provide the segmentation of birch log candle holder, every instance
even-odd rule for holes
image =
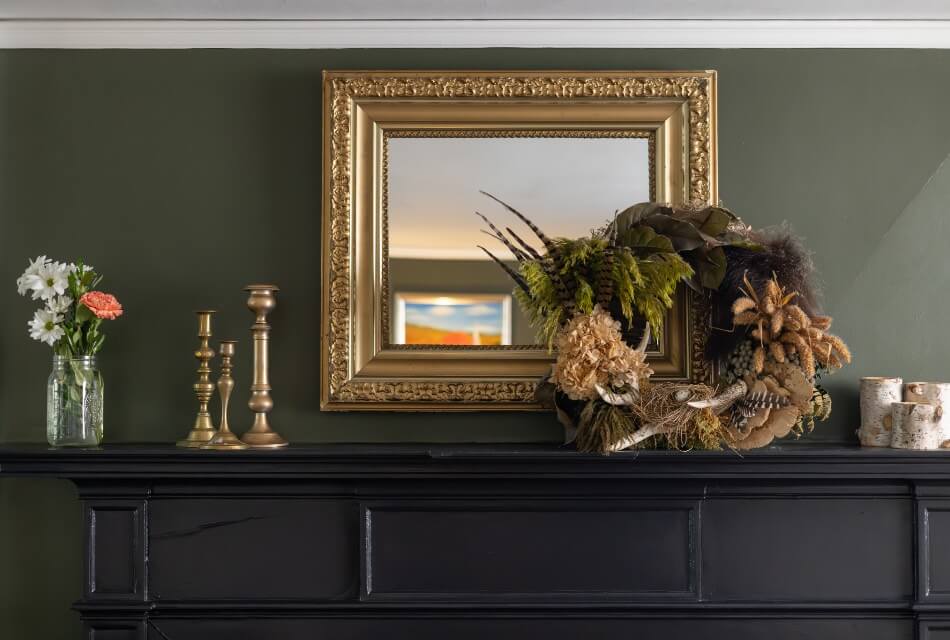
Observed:
[[[860,403],[861,425],[857,432],[861,446],[884,447],[892,446],[892,403],[901,402],[903,398],[902,378],[874,377],[866,377],[861,379],[860,386]]]
[[[950,398],[950,383],[924,382],[911,382],[904,385],[904,402],[911,402],[924,403],[934,406],[934,419],[936,423],[937,439],[936,448],[950,448],[950,416],[945,415],[944,406]]]
[[[891,447],[896,448],[922,450],[930,450],[938,448],[940,443],[938,427],[939,423],[935,417],[936,407],[930,404],[914,402],[895,402],[892,406],[892,419],[893,423]]]

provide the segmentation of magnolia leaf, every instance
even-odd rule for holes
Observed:
[[[707,244],[708,240],[694,225],[687,221],[678,219],[662,213],[656,213],[644,219],[643,223],[653,228],[657,233],[670,238],[676,251],[680,252],[692,250]]]
[[[726,273],[727,261],[724,250],[720,247],[698,249],[690,253],[691,263],[696,271],[701,285],[709,289],[718,289]]]
[[[756,252],[761,252],[765,250],[763,246],[748,239],[738,234],[732,233],[727,233],[719,239],[724,246],[734,247],[748,250]]]
[[[736,216],[724,208],[716,207],[709,207],[707,210],[707,216],[705,220],[699,228],[702,233],[712,237],[717,237],[726,231],[730,223],[736,219]]]
[[[641,257],[655,253],[672,253],[675,251],[671,240],[667,237],[656,233],[651,227],[644,225],[640,225],[629,229],[618,238],[618,245],[628,247]]]
[[[658,213],[666,213],[670,212],[669,207],[653,202],[646,202],[633,205],[622,211],[616,215],[612,224],[613,228],[618,235],[622,234],[629,229],[640,225],[645,218]]]

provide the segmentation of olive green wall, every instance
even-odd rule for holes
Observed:
[[[240,287],[254,280],[273,280],[283,287],[273,321],[274,424],[293,441],[558,441],[560,429],[549,415],[320,414],[318,407],[321,145],[320,71],[327,68],[714,69],[719,70],[720,192],[725,203],[758,227],[789,220],[814,251],[836,327],[857,353],[854,366],[829,380],[837,410],[815,439],[847,441],[856,425],[856,379],[871,374],[946,379],[950,343],[944,339],[950,270],[942,252],[950,240],[950,169],[936,171],[950,151],[950,51],[696,50],[489,50],[209,51],[0,51],[0,344],[0,441],[42,441],[49,351],[27,337],[25,326],[34,304],[15,295],[14,281],[29,257],[44,253],[63,259],[84,258],[108,276],[102,287],[119,295],[128,313],[111,327],[101,363],[107,383],[107,440],[170,442],[185,432],[195,409],[192,395],[194,327],[191,309],[209,306],[222,310],[215,333],[239,339],[238,388],[248,384],[248,314]],[[0,638],[75,638],[79,628],[68,606],[79,595],[79,513],[72,486],[56,481],[2,480],[0,492]]]

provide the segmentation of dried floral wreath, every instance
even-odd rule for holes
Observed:
[[[549,238],[528,218],[504,202],[486,193],[524,223],[543,246],[537,249],[506,226],[503,233],[484,215],[478,214],[491,229],[485,233],[504,244],[516,262],[505,261],[480,246],[514,281],[516,298],[549,348],[558,350],[552,372],[539,387],[539,398],[554,409],[578,450],[604,453],[631,448],[718,449],[724,446],[743,450],[765,446],[775,439],[808,431],[830,415],[831,399],[817,383],[821,375],[850,363],[851,355],[844,341],[829,332],[832,318],[819,314],[812,259],[787,227],[753,230],[727,209],[717,206],[675,206],[643,202],[616,214],[612,221],[585,238]],[[681,282],[710,297],[715,328],[711,328],[706,357],[720,366],[720,389],[701,384],[652,383],[645,353],[652,332],[660,334],[676,288]]]

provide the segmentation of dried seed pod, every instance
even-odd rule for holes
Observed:
[[[765,362],[765,353],[764,348],[760,346],[755,349],[753,356],[753,368],[756,373],[762,372]]]
[[[801,328],[806,328],[810,326],[810,319],[801,308],[791,303],[784,308],[786,316],[796,321]]]
[[[852,358],[850,350],[844,342],[837,336],[830,334],[826,334],[826,340],[830,343],[834,350],[844,362],[850,363]]]
[[[808,344],[798,333],[787,331],[780,336],[780,341],[783,342],[793,344],[798,348],[799,352],[810,347]]]
[[[734,319],[734,324],[739,325],[748,325],[755,324],[758,319],[758,313],[748,311],[737,314]]]
[[[732,311],[735,316],[741,313],[755,309],[756,305],[755,301],[751,298],[745,296],[737,298],[732,307]]]
[[[832,318],[829,316],[812,316],[811,319],[811,325],[816,327],[824,331],[830,329],[832,322]]]
[[[815,359],[811,348],[806,347],[806,348],[800,350],[800,356],[803,370],[810,378],[814,378],[816,372],[815,365]]]
[[[785,362],[785,351],[782,344],[777,342],[770,342],[769,347],[770,353],[774,359],[778,362]]]
[[[776,310],[772,316],[770,329],[773,336],[777,336],[781,334],[783,328],[785,317],[785,312],[782,308]]]
[[[832,350],[830,343],[824,342],[813,346],[812,351],[817,362],[825,366],[829,365]]]

